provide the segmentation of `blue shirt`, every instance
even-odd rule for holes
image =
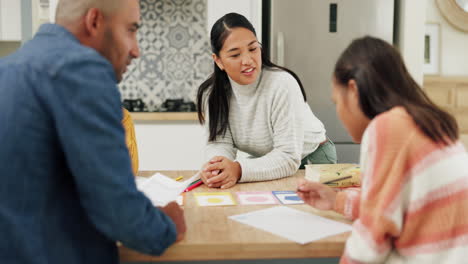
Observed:
[[[42,26],[34,38],[12,55],[0,60],[0,260],[1,264],[16,263],[73,264],[118,263],[117,240],[128,247],[150,254],[160,254],[176,240],[175,224],[148,200],[136,187],[121,122],[122,118],[121,102],[112,65],[94,50],[84,46],[66,29],[58,25],[47,24]]]

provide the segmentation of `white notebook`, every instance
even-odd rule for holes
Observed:
[[[176,181],[160,173],[157,173],[145,180],[137,179],[137,188],[145,194],[152,202],[156,206],[164,206],[172,201],[176,201],[177,197],[195,180],[199,179],[199,173],[197,173],[190,178],[184,181]]]
[[[277,235],[300,244],[304,244],[330,236],[346,232],[351,231],[351,226],[346,224],[309,213],[283,206],[278,206],[265,209],[259,210],[243,214],[236,215],[228,217],[231,219]]]

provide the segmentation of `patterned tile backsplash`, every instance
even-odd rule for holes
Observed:
[[[195,101],[197,87],[210,75],[213,66],[208,33],[206,27],[206,0],[140,0],[141,8],[142,26],[138,34],[140,49],[140,58],[134,60],[129,67],[124,79],[119,86],[123,99],[136,99],[141,98],[147,106],[149,111],[158,111],[165,99],[184,99],[184,101]]]

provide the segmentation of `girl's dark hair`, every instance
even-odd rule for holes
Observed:
[[[393,46],[382,40],[367,36],[353,41],[342,54],[335,65],[334,76],[338,83],[346,87],[350,80],[354,80],[358,86],[360,108],[369,119],[396,106],[404,107],[420,129],[434,142],[448,145],[458,139],[458,127],[454,118],[433,103],[409,74],[399,53]]]
[[[204,124],[206,120],[204,115],[206,106],[208,107],[209,125],[209,141],[214,141],[217,137],[226,133],[229,125],[229,104],[232,94],[232,88],[226,73],[219,68],[214,62],[214,71],[207,80],[202,83],[199,88],[197,94],[198,118],[201,124]],[[245,28],[256,34],[255,30],[251,23],[242,15],[235,13],[229,13],[220,18],[212,27],[210,36],[212,52],[218,56],[223,46],[226,39],[234,28]],[[267,68],[275,70],[282,70],[287,72],[293,76],[297,81],[299,85],[305,101],[306,101],[306,95],[302,83],[295,73],[288,69],[274,64],[270,60],[261,48],[262,68]],[[207,106],[205,103],[205,96],[207,96]]]

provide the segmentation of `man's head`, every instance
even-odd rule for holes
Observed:
[[[60,0],[58,4],[56,15],[56,23],[62,25],[73,33],[83,45],[93,48],[112,63],[118,81],[120,82],[125,71],[131,60],[139,56],[139,51],[136,33],[140,25],[140,9],[138,0]]]

